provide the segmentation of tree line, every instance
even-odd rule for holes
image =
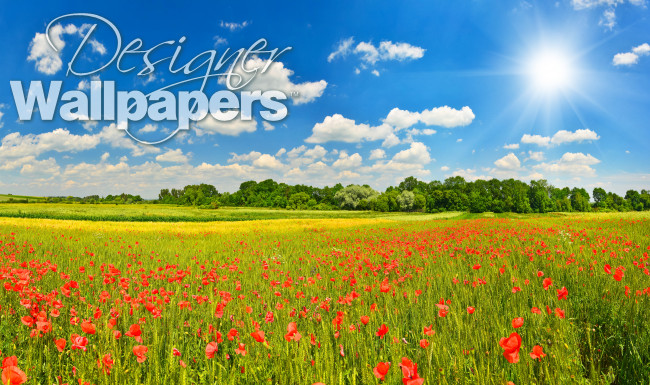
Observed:
[[[371,210],[385,212],[401,211],[406,212],[416,211],[433,213],[446,211],[540,213],[550,212],[623,211],[635,211],[650,210],[650,190],[628,190],[623,197],[599,187],[593,189],[591,194],[584,188],[554,187],[545,180],[534,180],[528,183],[513,179],[501,180],[496,179],[468,181],[458,175],[442,181],[423,182],[411,176],[406,178],[397,186],[388,187],[384,192],[379,192],[367,185],[349,185],[345,187],[339,183],[332,187],[319,188],[301,184],[291,185],[268,179],[261,182],[249,181],[242,183],[236,192],[219,193],[215,186],[207,184],[189,185],[181,189],[162,189],[154,203],[194,206],[205,208],[216,208],[223,206],[326,210],[340,209],[349,210]]]

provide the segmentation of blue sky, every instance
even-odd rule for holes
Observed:
[[[259,2],[193,2],[190,6],[168,1],[155,6],[119,1],[101,4],[49,1],[36,6],[22,1],[0,4],[0,45],[3,49],[0,76],[0,193],[43,195],[81,195],[129,192],[155,198],[159,189],[203,182],[215,185],[219,191],[234,191],[242,181],[272,178],[278,181],[316,185],[367,183],[380,191],[412,174],[425,182],[460,175],[469,180],[493,178],[544,179],[557,186],[603,187],[623,195],[627,189],[650,189],[650,108],[650,24],[645,0],[489,1],[345,1],[327,5]],[[255,121],[201,121],[162,144],[146,147],[131,139],[111,121],[19,120],[9,81],[63,81],[63,90],[88,90],[90,78],[66,75],[66,69],[92,20],[88,18],[65,18],[49,35],[62,48],[57,54],[45,44],[45,28],[54,18],[71,13],[92,13],[108,19],[118,28],[124,43],[140,37],[146,48],[185,36],[181,57],[185,62],[203,51],[246,48],[262,37],[274,48],[292,47],[251,83],[252,89],[298,92],[285,102],[289,112],[284,120],[270,124],[255,114]],[[160,65],[152,76],[138,77],[135,72],[119,73],[114,63],[98,74],[99,80],[116,82],[119,90],[150,92],[183,79]],[[93,41],[75,61],[75,68],[94,69],[109,61],[116,49],[115,37],[106,26],[99,23]],[[130,125],[130,131],[147,140],[165,137],[175,125],[146,119]],[[144,65],[140,54],[124,61],[140,70]],[[214,79],[205,90],[208,95],[226,87]],[[261,56],[250,63],[266,63]]]

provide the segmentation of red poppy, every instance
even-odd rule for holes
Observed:
[[[538,314],[542,314],[541,310],[540,309],[536,307],[532,307],[531,310],[532,313]]]
[[[76,334],[72,334],[71,337],[71,349],[74,350],[79,349],[85,351],[87,350],[86,346],[88,342],[87,338]]]
[[[361,316],[360,321],[361,319],[361,323],[364,323],[362,324],[367,325],[369,322],[369,316],[365,315],[363,316]]]
[[[294,322],[290,322],[287,327],[287,334],[284,336],[285,340],[290,341],[296,341],[296,342],[300,340],[302,336],[300,334],[297,330],[297,324]]]
[[[245,344],[241,343],[239,343],[237,348],[235,349],[235,353],[238,354],[243,355],[241,356],[246,356],[247,352],[245,349]]]
[[[567,291],[566,287],[562,287],[562,289],[559,289],[557,290],[558,300],[567,299],[568,293],[568,289]]]
[[[512,320],[512,324],[513,328],[520,328],[524,323],[524,319],[523,317],[519,317]]]
[[[376,377],[380,380],[384,380],[390,368],[390,363],[388,362],[379,362],[375,368],[373,368],[373,372]]]
[[[435,330],[432,330],[432,325],[427,326],[424,327],[423,332],[425,335],[429,336],[433,336],[435,334]]]
[[[258,330],[252,333],[251,332],[251,336],[258,342],[263,343],[265,342],[265,335],[263,331]]]
[[[375,335],[379,336],[382,339],[387,334],[389,329],[388,328],[385,324],[382,324],[379,328]]]
[[[85,320],[80,325],[83,332],[87,334],[91,334],[91,335],[96,333],[96,328],[94,324],[93,324],[89,321]]]
[[[552,286],[552,279],[550,278],[545,278],[543,281],[543,286],[545,290],[548,290],[549,287]]]
[[[16,366],[6,366],[2,371],[1,379],[3,384],[19,385],[24,383],[27,381],[27,377],[25,373],[20,369]]]
[[[218,344],[215,342],[212,342],[208,343],[205,349],[205,354],[208,359],[212,359],[217,352],[218,350]]]
[[[421,348],[426,349],[430,344],[428,340],[424,339],[423,339],[421,340],[420,341],[420,347],[423,347]]]
[[[469,314],[473,314],[475,312],[475,308],[471,306],[469,306],[468,308],[467,306],[467,311]]]
[[[607,274],[611,274],[611,266],[609,264],[605,264],[607,265],[604,265],[604,270],[606,273]]]
[[[531,354],[530,352],[530,357],[533,359],[539,359],[541,362],[541,358],[545,357],[546,355],[547,354],[543,353],[543,349],[542,346],[538,345],[535,345],[533,348]]]
[[[16,366],[18,365],[18,361],[16,356],[8,356],[10,357],[5,357],[2,362],[2,368],[4,368],[12,366]]]
[[[137,342],[142,343],[141,333],[142,335],[140,324],[135,323],[137,324],[132,324],[129,329],[124,335],[127,336],[134,337],[134,338]]]
[[[518,333],[514,332],[507,338],[500,338],[499,344],[504,350],[503,356],[506,358],[509,363],[515,363],[519,362],[519,352],[521,345],[521,337]]]
[[[55,339],[55,343],[56,347],[59,352],[63,352],[65,348],[67,342],[65,339],[61,338],[59,339]]]
[[[412,362],[412,361],[405,357],[403,357],[399,367],[402,369],[403,379],[403,385],[419,385],[423,384],[424,380],[423,378],[420,378],[417,372],[417,364]]]
[[[133,352],[137,359],[138,364],[139,363],[143,363],[147,359],[146,354],[148,352],[148,348],[146,346],[142,345],[137,345],[133,347]]]
[[[560,309],[561,308],[556,308],[555,311],[555,315],[559,318],[563,319],[565,318],[565,314],[564,310]]]

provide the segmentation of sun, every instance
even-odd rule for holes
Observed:
[[[571,86],[574,73],[569,56],[559,51],[548,50],[539,53],[531,58],[528,67],[528,74],[535,90],[545,93],[560,91],[564,90]]]

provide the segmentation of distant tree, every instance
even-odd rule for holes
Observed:
[[[340,207],[350,209],[356,209],[360,201],[364,198],[367,202],[371,197],[378,195],[378,193],[374,190],[368,186],[351,185],[339,191],[335,194],[334,198]]]
[[[415,195],[412,191],[404,190],[397,198],[397,202],[401,211],[412,211],[415,200]]]

